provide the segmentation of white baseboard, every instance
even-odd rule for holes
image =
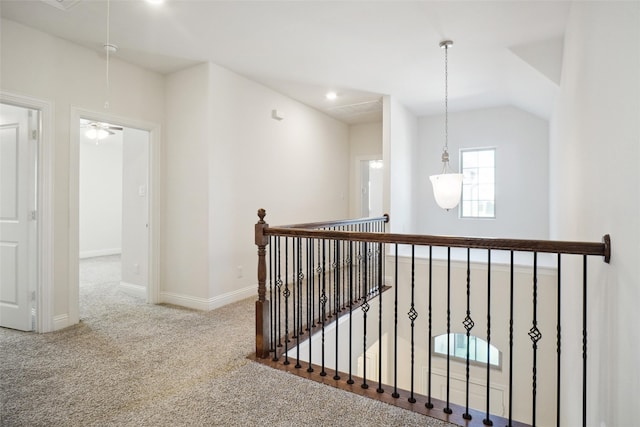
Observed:
[[[54,316],[53,321],[54,324],[53,329],[55,331],[66,328],[66,327],[71,326],[68,314],[64,314],[60,315]]]
[[[210,298],[202,298],[168,292],[161,292],[161,300],[163,303],[167,303],[198,310],[207,311],[212,310],[249,297],[257,294],[257,286],[250,286],[245,288],[230,292]]]
[[[209,309],[212,310],[229,304],[244,299],[248,298],[255,295],[257,300],[257,285],[247,287],[211,298],[209,300]]]
[[[147,300],[147,290],[145,286],[133,284],[121,281],[120,284],[120,289],[125,293],[132,296],[141,298]]]
[[[208,310],[208,299],[179,294],[168,292],[161,292],[160,297],[161,303],[166,303],[197,310],[206,311]]]
[[[121,254],[122,251],[121,248],[113,248],[109,249],[101,249],[97,250],[81,251],[79,254],[79,258],[82,259],[102,256],[117,255]]]

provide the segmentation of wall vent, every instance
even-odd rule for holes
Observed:
[[[44,3],[54,7],[60,10],[66,11],[80,3],[81,0],[40,0]]]

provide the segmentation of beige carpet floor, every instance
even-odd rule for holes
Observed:
[[[105,257],[81,263],[81,323],[57,332],[45,334],[27,333],[0,328],[0,426],[355,426],[446,426],[443,422],[265,367],[247,359],[253,348],[254,299],[247,299],[210,312],[202,312],[166,305],[150,305],[118,289],[118,257]]]

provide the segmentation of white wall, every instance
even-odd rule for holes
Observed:
[[[213,306],[239,297],[255,294],[257,260],[253,226],[257,221],[256,209],[263,208],[267,211],[266,222],[274,225],[344,218],[348,216],[349,146],[347,125],[224,68],[210,64],[211,114],[209,120],[213,125],[209,156],[209,263],[210,267],[209,290]],[[277,109],[285,117],[281,122],[270,117],[273,109]]]
[[[120,254],[122,249],[122,195],[123,151],[122,132],[117,132],[96,144],[94,140],[89,140],[84,134],[86,129],[81,129],[80,136],[79,201],[79,252],[80,258],[108,255]]]
[[[496,219],[459,219],[458,208],[446,211],[438,207],[435,201],[429,176],[441,172],[441,155],[444,142],[444,115],[421,117],[419,121],[419,146],[417,158],[420,166],[416,168],[415,178],[417,190],[416,201],[418,208],[419,232],[424,234],[543,239],[549,238],[549,228],[548,125],[546,121],[514,107],[500,107],[449,114],[449,142],[450,164],[453,171],[459,171],[459,149],[480,148],[495,148],[496,176]]]
[[[350,158],[349,164],[350,168],[349,181],[349,218],[355,218],[360,216],[359,193],[359,186],[360,160],[367,160],[382,159],[382,122],[373,122],[371,123],[355,124],[349,126],[349,136]]]
[[[385,96],[383,100],[383,157],[385,164],[385,196],[384,209],[390,216],[390,232],[401,233],[414,233],[417,228],[416,218],[417,208],[415,201],[416,191],[414,171],[417,164],[418,122],[415,116],[393,97]]]
[[[598,241],[605,232],[611,234],[612,246],[611,265],[592,260],[589,272],[588,373],[589,403],[587,424],[591,426],[624,426],[637,424],[636,408],[640,394],[640,345],[637,314],[640,297],[640,245],[640,179],[638,175],[640,155],[640,2],[573,2],[565,38],[562,84],[558,106],[551,125],[551,233],[553,238]],[[574,398],[581,393],[581,352],[563,352],[563,381],[568,387],[563,398],[563,424],[571,424],[580,418],[581,402]],[[577,279],[568,278],[562,297],[565,301],[582,301],[581,282]],[[570,331],[581,328],[567,321],[581,315],[581,304],[567,304],[562,312]]]
[[[209,258],[207,237],[209,230],[208,210],[209,206],[208,154],[213,140],[209,104],[209,65],[202,64],[170,75],[166,77],[166,117],[172,118],[166,122],[164,145],[162,220],[162,247],[161,278],[162,300],[178,304],[188,304],[188,300],[171,299],[172,294],[197,299],[208,299]]]
[[[9,93],[23,94],[52,102],[54,106],[53,129],[53,199],[55,215],[53,219],[54,248],[53,255],[54,318],[59,319],[58,327],[64,326],[70,312],[69,297],[77,272],[70,272],[68,259],[69,247],[69,218],[74,215],[69,210],[70,201],[69,196],[70,144],[78,141],[70,141],[71,126],[78,127],[77,122],[71,124],[70,115],[72,106],[98,112],[104,111],[105,61],[103,57],[88,49],[10,21],[2,19],[0,31],[0,62],[1,88]],[[162,76],[121,61],[116,56],[111,59],[110,82],[110,114],[147,122],[162,123],[163,119],[164,93],[163,88],[164,80]]]
[[[238,299],[255,295],[255,271],[257,260],[253,233],[259,207],[267,210],[267,221],[273,225],[347,217],[349,191],[348,187],[349,149],[347,126],[319,112],[215,64],[203,64],[167,76],[167,116],[172,118],[167,124],[165,151],[164,198],[162,290],[165,301],[202,309],[210,309]],[[281,122],[270,117],[272,109],[278,109],[285,118]]]
[[[128,128],[124,128],[123,133],[122,217],[122,236],[121,275],[122,281],[130,285],[144,287],[148,286],[148,212],[149,208],[148,183],[149,169],[148,165],[149,153],[149,132],[144,130]]]

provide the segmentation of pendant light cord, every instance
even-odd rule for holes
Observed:
[[[445,50],[445,152],[448,152],[448,47],[446,44],[444,48]]]
[[[443,167],[443,174],[447,173],[449,169],[448,137],[448,48],[454,43],[449,40],[445,40],[440,43],[440,47],[444,49],[445,53],[445,143],[443,149],[442,157]]]
[[[110,37],[110,0],[107,0],[107,14],[106,37],[106,42],[104,46],[106,53],[106,100],[103,108],[109,109],[110,85],[110,79],[109,75],[110,63],[110,54],[111,50]]]

